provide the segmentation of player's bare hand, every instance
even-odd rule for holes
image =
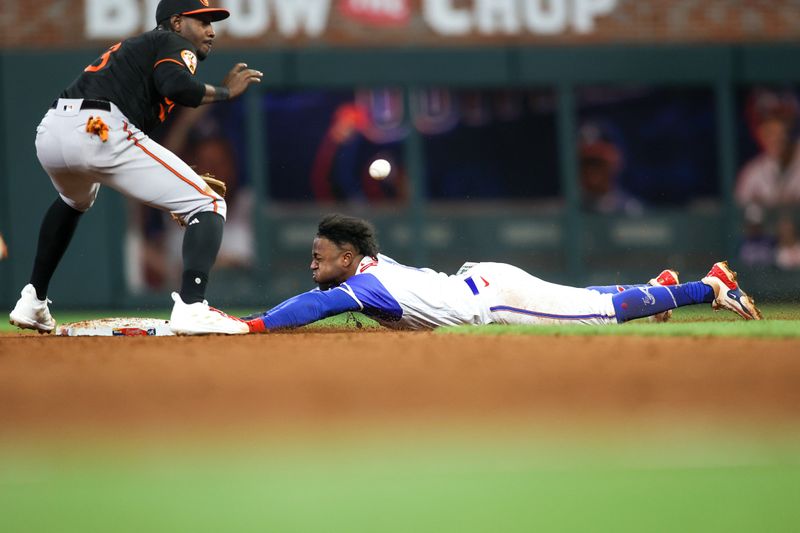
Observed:
[[[251,69],[244,63],[238,63],[232,68],[223,81],[223,85],[229,89],[230,93],[230,98],[235,98],[244,93],[251,83],[260,83],[264,73],[257,70]]]

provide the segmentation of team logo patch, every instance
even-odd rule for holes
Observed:
[[[194,53],[188,50],[183,50],[181,53],[181,57],[189,69],[194,76],[196,70],[197,64],[197,59]]]

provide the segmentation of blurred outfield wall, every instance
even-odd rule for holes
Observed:
[[[198,73],[203,81],[218,82],[233,62],[243,60],[266,72],[265,83],[246,97],[243,129],[248,147],[262,147],[267,130],[259,92],[393,86],[407,96],[420,87],[485,88],[545,87],[554,91],[560,197],[557,202],[495,201],[431,202],[426,196],[425,156],[420,134],[412,132],[403,142],[403,161],[409,173],[409,200],[401,205],[337,204],[282,204],[268,198],[270,154],[260,149],[247,150],[247,169],[260,200],[253,215],[257,253],[256,268],[247,272],[217,272],[212,279],[210,298],[217,305],[263,305],[310,288],[307,263],[316,221],[325,211],[344,211],[376,220],[385,251],[402,261],[453,272],[464,260],[508,260],[546,279],[579,285],[645,280],[666,266],[680,269],[688,277],[700,276],[714,259],[735,256],[742,222],[730,196],[738,165],[735,135],[737,89],[746,85],[800,83],[799,46],[780,43],[798,36],[800,24],[791,24],[791,1],[775,2],[768,10],[763,2],[706,2],[707,10],[698,10],[695,2],[635,2],[623,0],[565,0],[553,3],[565,9],[561,19],[551,12],[550,34],[532,22],[530,7],[544,2],[399,2],[407,11],[368,10],[365,3],[327,0],[298,0],[293,11],[278,11],[278,1],[251,2],[248,20],[231,18],[233,29],[220,30],[220,47]],[[713,93],[719,197],[699,208],[653,209],[636,219],[583,214],[578,207],[575,90],[587,84],[705,87]],[[6,32],[0,59],[2,171],[0,175],[0,231],[6,236],[12,257],[0,265],[0,302],[10,308],[30,273],[39,221],[56,194],[35,158],[33,136],[36,124],[59,91],[106,47],[129,33],[152,27],[144,14],[154,9],[144,2],[89,1],[12,3],[3,18]],[[124,199],[104,189],[95,207],[86,215],[52,286],[51,298],[64,307],[168,307],[167,291],[132,294],[125,278],[127,211]],[[798,297],[800,282],[796,274],[767,271],[748,273],[748,290],[772,298]],[[494,5],[512,4],[520,8],[512,13]],[[698,34],[698,21],[709,31]]]

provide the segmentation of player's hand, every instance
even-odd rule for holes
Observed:
[[[229,89],[231,99],[238,97],[246,91],[250,84],[255,83],[260,83],[264,73],[257,70],[251,69],[244,63],[238,63],[232,68],[223,81],[223,85]]]

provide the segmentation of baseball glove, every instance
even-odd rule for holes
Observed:
[[[198,174],[205,182],[207,190],[209,189],[223,198],[225,197],[227,191],[227,187],[224,181],[217,179],[212,173],[205,173],[201,174]],[[172,219],[178,223],[182,228],[186,225],[180,217],[174,213],[170,213]]]
[[[227,188],[225,182],[216,178],[213,174],[208,173],[204,173],[199,176],[206,182],[207,186],[211,188],[215,193],[224,198],[226,194]]]

